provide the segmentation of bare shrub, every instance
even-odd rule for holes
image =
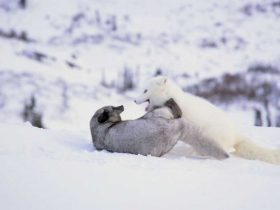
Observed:
[[[136,86],[136,79],[137,75],[136,72],[131,69],[127,67],[125,67],[121,74],[120,82],[118,88],[118,89],[120,92],[124,92],[129,90],[133,90]]]
[[[235,103],[252,102],[261,106],[264,113],[264,115],[261,114],[260,110],[257,110],[253,107],[255,114],[255,124],[257,125],[264,124],[265,121],[267,126],[273,126],[273,117],[271,113],[271,109],[278,110],[280,116],[280,109],[278,101],[280,97],[280,86],[277,85],[280,79],[280,72],[278,68],[269,65],[257,64],[248,68],[248,70],[244,72],[232,74],[227,73],[218,78],[212,78],[206,79],[202,81],[198,84],[185,88],[187,91],[205,98],[215,103],[221,103],[226,104]],[[275,126],[279,126],[279,123],[275,122]],[[259,122],[261,118],[262,123]]]
[[[22,112],[22,116],[24,121],[26,122],[26,121],[30,122],[33,126],[40,128],[44,128],[42,120],[42,114],[36,110],[36,100],[34,96],[31,96],[30,100],[25,104]]]

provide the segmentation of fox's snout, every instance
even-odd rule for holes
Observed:
[[[150,100],[148,99],[143,99],[141,100],[135,100],[133,101],[137,104],[141,104],[145,102],[150,102]]]
[[[147,101],[147,99],[141,98],[137,99],[136,99],[133,101],[137,104],[141,104]]]

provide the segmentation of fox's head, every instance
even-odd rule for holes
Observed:
[[[121,117],[120,114],[124,111],[124,107],[122,106],[115,107],[113,106],[106,106],[100,109],[95,112],[94,117],[95,118],[97,119],[98,123],[108,123],[106,122],[113,123],[119,122],[121,121]]]
[[[154,107],[161,106],[163,106],[165,102],[169,99],[170,99],[169,90],[170,89],[169,87],[171,82],[169,78],[165,76],[159,76],[152,79],[148,82],[148,84],[141,95],[135,100],[135,103],[140,104],[146,102],[150,103],[149,104],[145,111],[152,111]]]

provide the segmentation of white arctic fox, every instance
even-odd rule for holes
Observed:
[[[234,151],[234,154],[247,159],[256,159],[275,164],[280,164],[280,150],[274,150],[263,148],[257,145],[246,137],[238,133],[233,123],[226,113],[204,99],[182,91],[172,80],[164,76],[154,77],[149,83],[144,92],[135,102],[139,104],[148,101],[150,105],[145,109],[150,112],[154,107],[161,106],[169,99],[173,98],[182,110],[182,117],[194,124],[195,127],[199,127],[201,134],[214,142],[227,153]],[[182,139],[182,141],[188,142],[189,140]],[[194,139],[190,141],[196,141]],[[199,152],[196,148],[193,149],[197,150]]]

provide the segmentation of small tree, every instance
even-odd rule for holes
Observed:
[[[119,91],[123,92],[134,89],[136,86],[136,76],[137,76],[134,70],[133,72],[130,68],[126,67],[125,67],[123,72],[122,73],[122,80],[120,80],[121,82],[118,87]]]
[[[19,0],[19,6],[23,9],[25,9],[27,5],[27,0]]]
[[[154,77],[159,76],[163,75],[162,69],[160,68],[158,68],[155,73],[154,76],[156,76]]]
[[[25,104],[24,107],[22,114],[23,120],[26,121],[30,122],[34,127],[43,128],[44,128],[42,121],[42,114],[37,111],[36,110],[36,100],[34,96],[31,96],[31,97],[30,101]]]
[[[254,121],[255,126],[262,126],[263,124],[262,118],[262,114],[260,110],[257,108],[254,109],[255,115],[255,123]]]
[[[280,127],[280,112],[276,118],[276,127]]]

